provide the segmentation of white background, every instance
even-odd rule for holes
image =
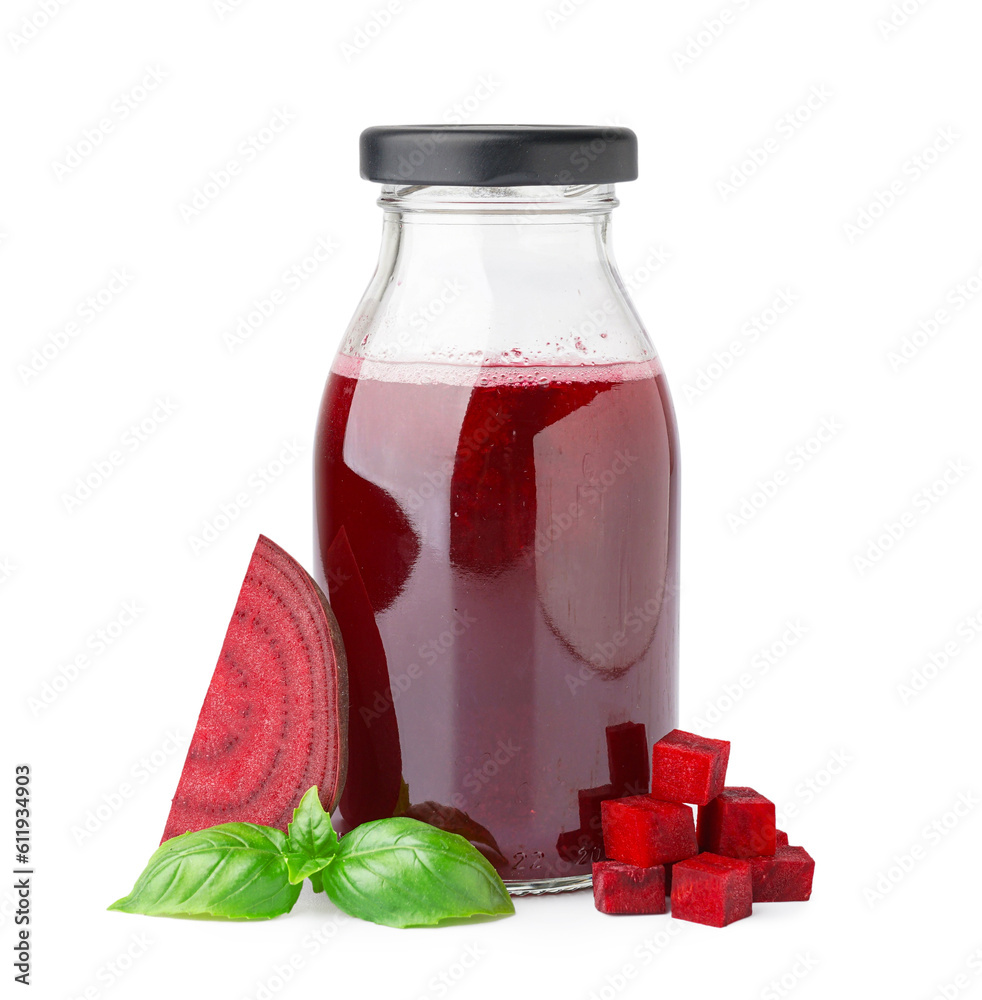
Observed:
[[[979,623],[982,490],[979,389],[982,241],[981,8],[971,0],[930,0],[890,32],[891,0],[697,3],[406,0],[368,45],[359,33],[384,2],[174,0],[166,4],[89,0],[67,3],[30,39],[23,18],[44,19],[41,0],[6,0],[0,19],[0,304],[3,453],[0,596],[5,638],[3,867],[11,866],[12,765],[32,762],[35,796],[34,995],[53,997],[451,996],[456,997],[927,997],[981,993],[978,842],[978,800]],[[792,836],[818,859],[811,903],[770,905],[723,931],[657,917],[611,919],[595,912],[589,894],[519,900],[513,920],[404,932],[338,919],[325,900],[304,895],[292,916],[253,925],[154,919],[104,912],[130,885],[157,842],[236,591],[259,530],[309,562],[311,436],[320,393],[335,347],[373,267],[381,227],[374,186],[357,178],[357,133],[368,124],[453,121],[625,123],[640,135],[642,178],[620,187],[614,247],[673,384],[684,462],[682,725],[734,741],[729,779],[773,797]],[[339,246],[236,351],[222,338],[323,236]],[[188,221],[179,208],[233,157],[242,168],[223,191]],[[251,505],[202,552],[189,542],[243,488]],[[115,449],[125,458],[82,504],[64,500]],[[284,108],[290,124],[251,160],[238,148]],[[784,291],[795,304],[755,340],[741,330]],[[127,286],[87,323],[85,304],[117,271]],[[74,320],[77,334],[28,377],[30,359]],[[4,977],[11,977],[11,892],[2,889]],[[656,250],[672,259],[646,278],[643,264]],[[59,680],[80,652],[90,659],[73,681]],[[914,335],[940,309],[947,310],[933,337]],[[136,448],[129,429],[146,417],[152,431]],[[151,69],[163,80],[151,92],[134,91]],[[790,622],[804,633],[792,647],[780,645]],[[86,133],[110,119],[100,143],[86,146]],[[269,481],[262,493],[245,485],[264,469]],[[98,655],[98,629],[117,637]],[[139,613],[113,628],[128,601]]]

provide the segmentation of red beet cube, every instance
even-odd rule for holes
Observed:
[[[787,833],[781,830],[775,830],[775,842],[776,848],[788,845],[789,841]]]
[[[745,858],[775,854],[776,845],[775,806],[772,802],[748,787],[728,787],[708,804],[699,808],[698,821],[698,841],[701,850],[736,858]]]
[[[605,851],[608,858],[636,865],[643,868],[670,863],[691,857],[698,853],[692,810],[686,805],[658,800],[649,794],[604,801],[601,807]]]
[[[615,861],[601,861],[593,864],[593,888],[596,908],[605,914],[661,914],[667,911],[665,888],[664,884],[665,874],[664,868],[659,865],[644,868]]]
[[[615,798],[648,793],[650,789],[649,757],[645,726],[640,723],[627,722],[618,725],[608,726],[606,732],[609,772]]]
[[[619,797],[610,783],[594,788],[578,790],[578,802],[580,825],[581,831],[594,834],[598,843],[602,834],[601,803],[606,800]]]
[[[780,845],[773,856],[751,858],[749,862],[751,867],[754,902],[806,901],[810,898],[814,871],[814,861],[802,847]]]
[[[654,744],[652,751],[651,794],[662,800],[706,805],[723,791],[730,748],[730,742],[702,737],[679,730],[674,730]]]
[[[557,841],[556,848],[558,854],[563,860],[575,864],[587,864],[603,859],[604,855],[601,836],[600,832],[576,830],[561,833]]]
[[[672,875],[671,907],[674,918],[720,927],[751,915],[753,894],[750,862],[703,852],[696,857],[674,864]]]

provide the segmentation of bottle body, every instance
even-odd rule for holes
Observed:
[[[677,709],[678,531],[678,441],[672,405],[660,366],[606,255],[606,211],[593,192],[596,211],[563,211],[560,222],[537,210],[497,211],[494,222],[452,209],[434,223],[431,200],[415,219],[403,204],[387,218],[380,267],[332,367],[321,409],[314,465],[318,571],[337,615],[348,652],[351,698],[349,776],[339,813],[344,827],[393,814],[409,814],[467,836],[519,891],[544,891],[583,884],[602,851],[598,816],[601,799],[643,790],[642,762],[618,758],[618,731],[645,726],[644,748],[676,725]],[[458,290],[449,303],[432,291],[441,286]]]

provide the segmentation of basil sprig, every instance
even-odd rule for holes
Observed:
[[[286,834],[276,828],[232,822],[167,840],[154,854],[130,894],[108,908],[125,912],[166,916],[208,916],[232,919],[265,919],[289,912],[298,898],[303,880],[309,878],[315,891],[325,891],[336,906],[352,916],[395,927],[434,925],[446,919],[513,914],[515,908],[499,876],[489,862],[463,837],[403,816],[363,824],[339,840],[314,788],[309,789],[297,807]]]

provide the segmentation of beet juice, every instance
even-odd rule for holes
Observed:
[[[341,829],[391,815],[410,815],[466,836],[490,859],[513,891],[542,892],[588,884],[591,862],[603,856],[598,804],[605,799],[648,790],[649,745],[675,726],[677,714],[678,448],[673,410],[659,361],[616,280],[605,245],[610,186],[441,190],[440,163],[464,155],[469,140],[449,126],[447,137],[421,168],[418,186],[390,184],[386,156],[414,163],[402,130],[376,130],[374,178],[389,183],[385,238],[379,268],[331,369],[320,413],[315,456],[315,514],[319,570],[348,650],[350,696],[348,777],[339,807]],[[629,168],[614,158],[605,164],[615,180]]]

